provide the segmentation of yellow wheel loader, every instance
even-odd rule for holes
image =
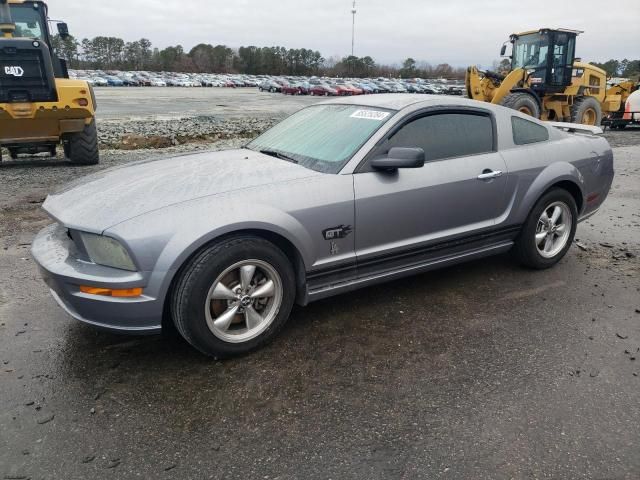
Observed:
[[[474,66],[468,67],[466,75],[466,90],[469,98],[506,106],[540,119],[592,125],[600,125],[603,115],[620,110],[628,94],[625,87],[607,89],[606,71],[590,64],[582,62],[575,57],[576,36],[582,32],[576,30],[543,28],[539,30],[512,34],[501,50],[501,56],[505,56],[508,42],[512,44],[511,67],[507,74],[480,70]]]
[[[46,4],[39,0],[0,0],[0,146],[9,150],[12,159],[21,154],[48,152],[55,156],[57,146],[62,144],[67,158],[74,164],[95,164],[99,162],[98,143],[95,121],[96,102],[91,86],[85,81],[70,79],[65,61],[55,56],[53,51]],[[69,35],[66,24],[58,23],[58,33],[63,39]]]

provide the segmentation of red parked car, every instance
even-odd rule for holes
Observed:
[[[298,95],[301,93],[297,84],[289,84],[287,85],[283,85],[280,92],[286,95],[288,94],[293,95]]]
[[[338,91],[326,84],[322,84],[318,85],[313,85],[308,93],[313,96],[334,96],[338,95]]]
[[[349,91],[351,95],[360,95],[364,94],[364,90],[349,83],[345,83],[344,85]]]
[[[351,91],[343,84],[335,84],[330,86],[337,91],[337,95],[341,96],[345,96],[352,95]]]
[[[301,83],[286,85],[282,87],[281,92],[285,94],[298,95],[304,95],[309,94],[309,86]]]

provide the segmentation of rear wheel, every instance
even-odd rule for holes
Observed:
[[[65,155],[73,164],[84,165],[93,165],[99,163],[99,157],[97,131],[94,119],[89,125],[85,126],[82,132],[71,134],[64,142],[64,149]]]
[[[600,103],[593,97],[585,96],[587,97],[578,97],[574,99],[574,102],[571,108],[571,122],[574,123],[597,126],[601,124],[602,116],[602,111]]]
[[[516,93],[511,93],[503,98],[500,102],[501,105],[518,111],[536,118],[540,118],[540,108],[535,98],[530,94],[523,92],[514,92]]]
[[[251,236],[241,236],[220,241],[207,248],[190,261],[181,274],[173,291],[171,302],[172,316],[177,329],[190,344],[205,354],[219,358],[242,354],[255,349],[271,340],[288,319],[295,297],[295,285],[293,268],[284,253],[274,245],[263,239]]]
[[[563,189],[555,188],[546,193],[536,204],[532,210],[514,246],[514,253],[517,259],[524,265],[532,268],[543,269],[551,267],[563,258],[572,243],[577,225],[577,218],[578,214],[575,200],[569,192]]]

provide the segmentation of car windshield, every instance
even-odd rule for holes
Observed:
[[[24,4],[10,4],[10,10],[12,21],[16,24],[16,29],[14,33],[14,37],[38,38],[45,41],[45,30],[42,23],[41,6],[31,3],[26,3]]]
[[[344,165],[379,128],[391,118],[393,112],[389,110],[353,105],[318,105],[306,108],[294,114],[267,131],[248,144],[247,148],[298,163],[303,166],[323,173],[338,173]]]
[[[515,41],[513,51],[513,62],[512,69],[519,68],[542,67],[546,65],[548,48],[548,36],[543,34],[535,33],[521,36]]]

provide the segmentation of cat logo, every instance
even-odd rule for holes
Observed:
[[[4,66],[4,71],[6,75],[11,75],[17,77],[21,77],[24,75],[24,71],[22,67],[18,66]]]

